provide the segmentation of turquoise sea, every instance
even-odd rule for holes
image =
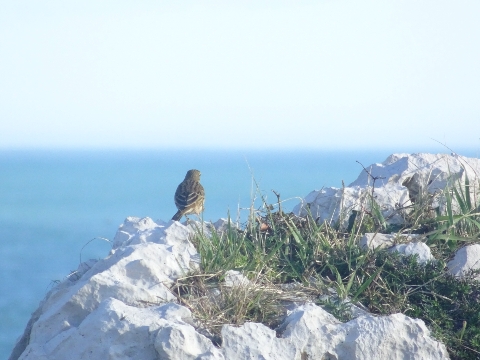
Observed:
[[[206,192],[204,220],[216,220],[229,214],[236,219],[240,208],[248,208],[251,202],[253,177],[262,193],[272,202],[276,201],[272,189],[280,193],[282,199],[293,199],[284,203],[284,209],[290,210],[310,191],[326,186],[340,187],[342,179],[347,185],[355,180],[362,170],[356,159],[364,165],[383,161],[393,151],[280,151],[171,150],[165,151],[0,151],[0,359],[7,359],[17,338],[21,335],[32,313],[51,286],[77,268],[81,256],[83,260],[105,257],[110,249],[109,242],[96,240],[83,247],[90,240],[96,237],[113,238],[118,227],[127,216],[147,217],[168,221],[176,211],[173,196],[177,186],[183,179],[187,170],[195,168],[202,172],[201,180]],[[244,219],[247,211],[240,209],[240,216]],[[474,152],[461,154],[473,156]]]

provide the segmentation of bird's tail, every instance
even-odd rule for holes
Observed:
[[[178,221],[182,218],[183,214],[181,210],[178,210],[176,214],[172,217],[172,220],[177,221]]]

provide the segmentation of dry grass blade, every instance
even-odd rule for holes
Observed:
[[[300,284],[293,286],[283,286],[274,284],[264,275],[257,275],[255,279],[231,286],[227,286],[223,280],[224,274],[216,273],[214,274],[195,274],[178,280],[171,290],[176,296],[178,302],[191,310],[198,322],[198,326],[206,329],[215,337],[219,336],[222,325],[229,324],[238,326],[248,321],[259,322],[274,328],[280,323],[285,315],[285,303],[312,301],[322,291],[314,287],[305,287]]]

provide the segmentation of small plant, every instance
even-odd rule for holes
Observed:
[[[220,272],[215,274],[193,274],[184,278],[178,279],[172,290],[181,304],[189,308],[195,316],[199,326],[207,330],[208,334],[217,344],[221,343],[220,334],[221,327],[225,324],[241,325],[247,321],[259,322],[274,328],[280,324],[286,314],[285,302],[302,301],[315,298],[311,295],[319,296],[315,289],[304,288],[300,285],[295,287],[283,287],[279,284],[275,284],[265,275],[250,273],[256,277],[235,285],[227,285],[224,281],[225,273]]]

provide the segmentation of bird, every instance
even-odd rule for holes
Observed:
[[[187,171],[185,178],[178,186],[175,193],[174,200],[178,211],[171,219],[178,222],[184,215],[191,214],[199,214],[203,211],[204,207],[205,194],[203,186],[200,183],[201,171],[194,169]]]

